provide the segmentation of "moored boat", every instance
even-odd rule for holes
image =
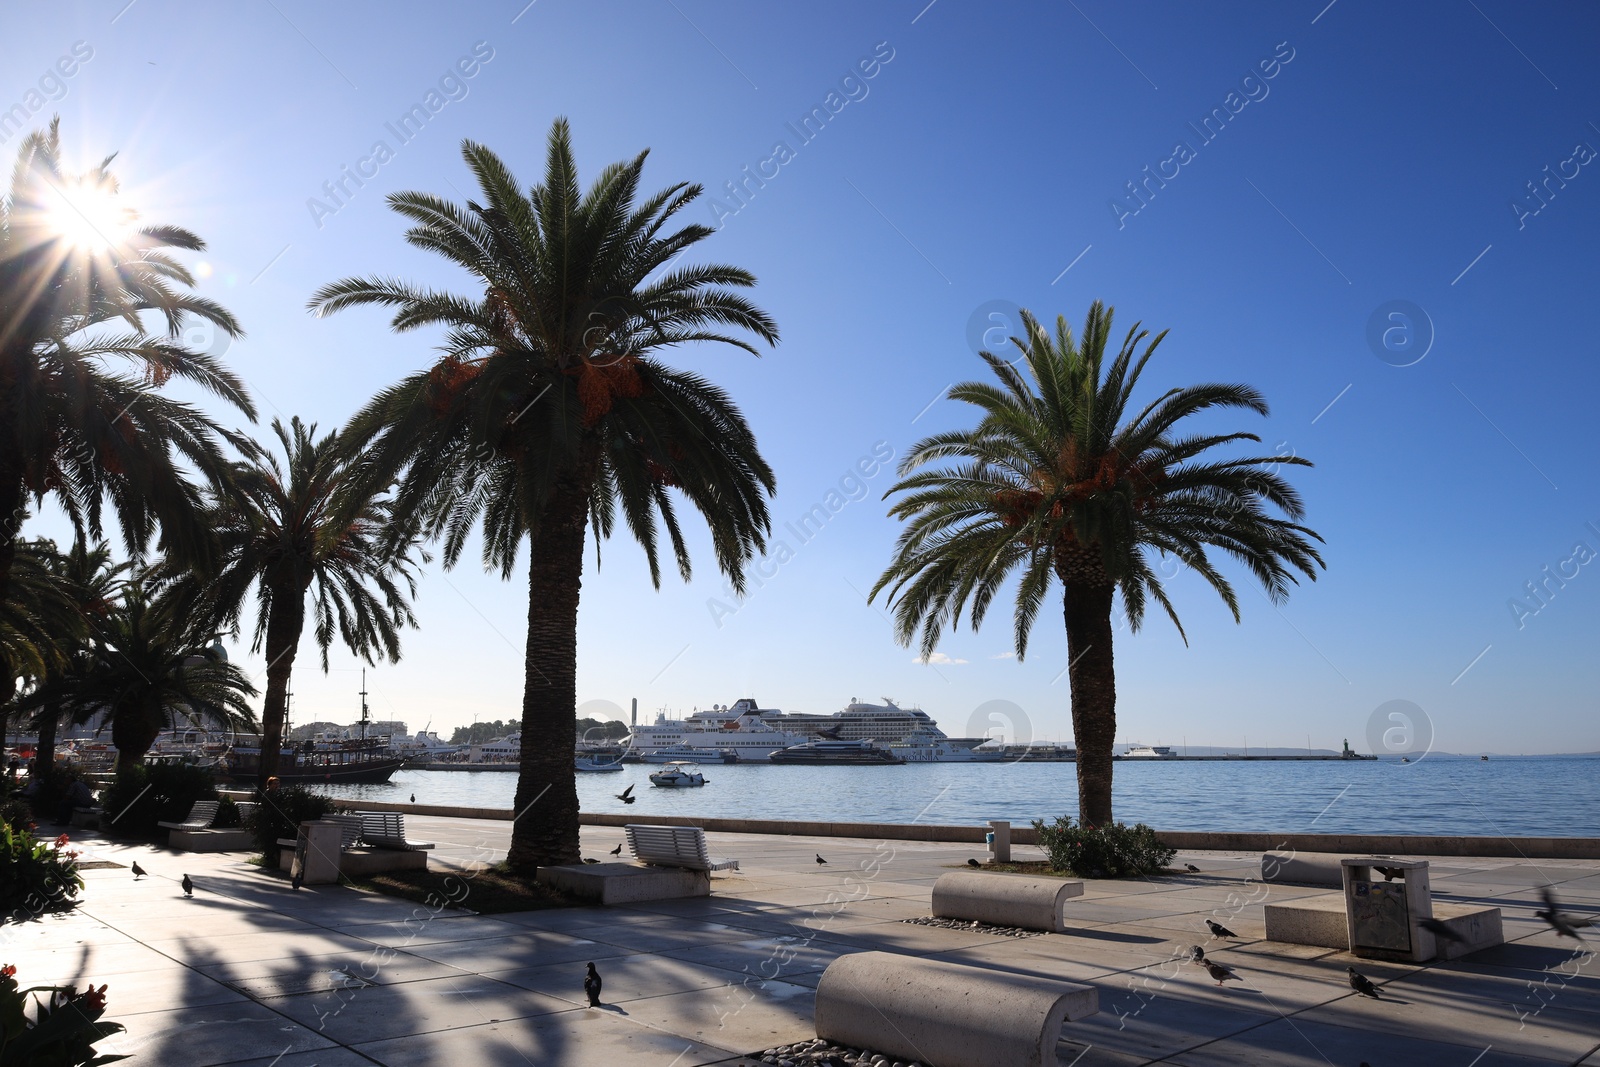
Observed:
[[[908,761],[889,749],[877,746],[871,739],[843,740],[828,738],[786,748],[771,754],[770,762],[781,765],[903,765]]]
[[[668,763],[661,770],[648,775],[652,785],[671,788],[705,786],[706,780],[696,764],[689,761],[678,760]]]

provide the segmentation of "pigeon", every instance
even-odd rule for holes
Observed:
[[[1196,945],[1189,947],[1189,957],[1192,962],[1201,962],[1205,960],[1205,953],[1203,947]]]
[[[1224,926],[1210,919],[1206,919],[1205,924],[1213,936],[1229,938],[1236,938],[1239,936]]]
[[[1419,921],[1419,927],[1435,935],[1438,939],[1449,942],[1466,943],[1465,939],[1440,920],[1432,918],[1424,918]]]
[[[186,896],[192,897],[193,891],[193,883],[189,876],[185,873],[182,878],[181,885]]]
[[[1203,958],[1195,961],[1206,968],[1212,978],[1216,980],[1220,987],[1227,980],[1243,981],[1231,968],[1212,960]]]
[[[410,795],[410,802],[414,804],[416,801],[416,796],[414,793]]]
[[[147,875],[147,872],[135,860],[132,864],[131,870],[136,880]]]
[[[1385,877],[1385,881],[1392,881],[1398,878],[1403,878],[1405,873],[1404,869],[1395,868],[1375,865],[1373,869]]]
[[[819,865],[825,865],[829,862],[819,855],[818,853],[815,857],[815,862]]]
[[[1366,977],[1352,967],[1347,967],[1350,987],[1359,994],[1376,999],[1381,999],[1376,986]]]
[[[583,983],[583,988],[588,998],[590,1007],[601,1007],[600,995],[602,987],[602,979],[593,962],[588,962],[587,967],[587,973]]]
[[[975,868],[979,868],[981,865],[979,861],[974,858],[969,858],[966,862],[968,867]]]
[[[631,804],[635,802],[636,798],[631,795],[634,788],[634,784],[630,783],[621,794],[615,794],[616,798],[622,801],[626,804]]]
[[[300,889],[303,883],[303,875],[299,872],[295,872],[291,878],[291,886],[292,890],[297,891]]]
[[[1539,910],[1535,910],[1534,914],[1542,919],[1560,936],[1568,936],[1580,941],[1585,939],[1576,932],[1576,928],[1592,926],[1594,920],[1563,913],[1559,909],[1559,905],[1551,887],[1547,885],[1541,888],[1540,893],[1546,908]]]
[[[1195,873],[1200,873],[1200,869],[1196,866],[1192,864],[1186,863],[1185,867],[1188,872]]]
[[[584,857],[582,862],[586,864],[599,864],[601,861],[592,858]]]
[[[610,855],[615,856],[620,856],[623,846],[620,842],[614,849],[609,852]]]

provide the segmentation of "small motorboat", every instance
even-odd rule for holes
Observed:
[[[650,774],[649,779],[653,785],[663,787],[694,787],[706,785],[706,781],[697,764],[687,761],[674,761],[665,765],[662,770]]]

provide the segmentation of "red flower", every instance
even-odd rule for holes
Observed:
[[[8,978],[14,976],[16,972],[16,966],[9,964],[0,967],[0,978]]]
[[[105,994],[107,987],[104,983],[97,991],[91,984],[81,996],[84,1003],[90,1010],[99,1011],[105,1009],[106,999]]]
[[[55,840],[55,847],[59,849],[69,843],[69,835],[65,833],[61,833]]]

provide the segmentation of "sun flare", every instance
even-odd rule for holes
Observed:
[[[48,229],[76,249],[92,253],[102,253],[120,245],[127,237],[133,217],[132,211],[119,203],[116,192],[103,184],[85,182],[55,190],[46,214]]]

